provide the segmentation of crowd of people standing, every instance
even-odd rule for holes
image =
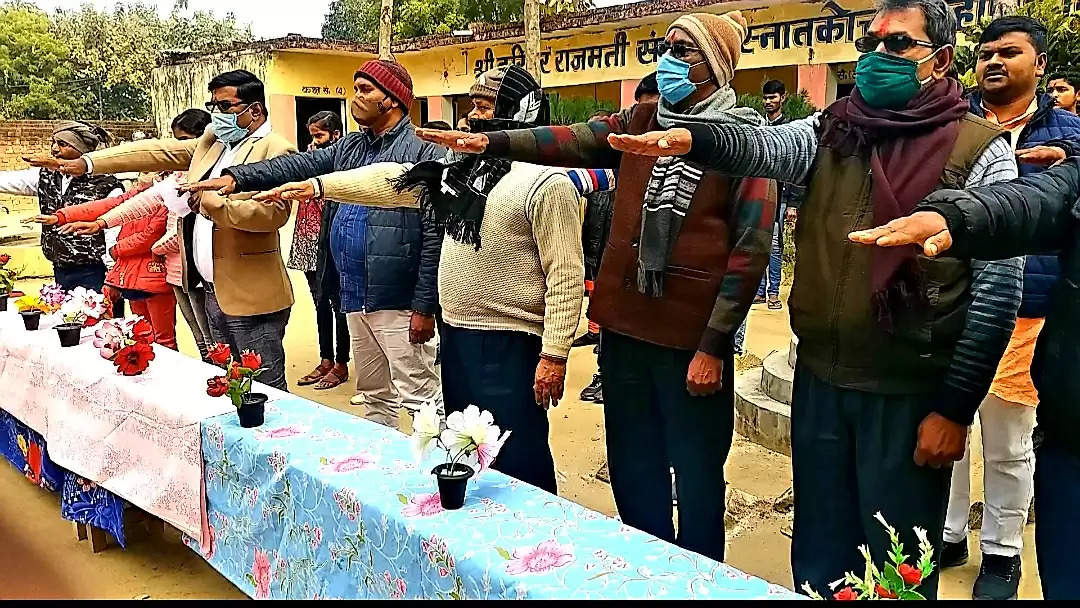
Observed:
[[[210,103],[175,117],[172,139],[151,139],[110,147],[100,129],[76,121],[58,124],[50,156],[32,159],[30,170],[0,173],[0,191],[40,197],[43,249],[62,287],[112,288],[153,325],[159,345],[175,349],[175,309],[178,304],[203,356],[213,341],[259,352],[268,370],[259,380],[286,390],[284,336],[294,298],[286,268],[304,272],[315,308],[320,362],[296,384],[326,391],[355,378],[354,404],[373,422],[396,428],[401,414],[435,401],[449,414],[477,404],[512,432],[494,468],[553,493],[558,491],[547,412],[563,398],[568,356],[574,346],[596,346],[600,369],[580,398],[602,404],[612,491],[623,522],[720,561],[725,555],[725,466],[734,430],[734,356],[742,351],[747,313],[755,302],[779,310],[784,225],[795,222],[796,272],[787,309],[799,341],[792,408],[792,458],[795,510],[791,555],[794,582],[824,592],[847,571],[862,571],[859,545],[882,563],[889,539],[873,517],[879,511],[902,533],[925,527],[942,568],[967,562],[970,427],[979,416],[986,467],[980,574],[971,593],[980,599],[1016,597],[1028,506],[1037,499],[1039,569],[1046,598],[1074,597],[1068,574],[1071,540],[1080,536],[1067,502],[1080,493],[1080,458],[1068,437],[1073,402],[1076,307],[1072,228],[1080,180],[1077,76],[1047,64],[1047,28],[1029,17],[998,17],[978,40],[977,90],[964,91],[954,74],[957,20],[945,0],[880,0],[874,20],[854,45],[860,53],[854,92],[804,120],[784,115],[787,88],[780,80],[764,83],[765,116],[737,104],[732,82],[748,26],[740,13],[684,15],[666,31],[656,73],[642,82],[632,107],[572,125],[551,125],[547,95],[528,71],[509,63],[479,75],[469,92],[473,108],[454,131],[447,123],[412,126],[413,77],[394,60],[370,60],[355,71],[349,113],[360,129],[346,134],[340,116],[324,111],[307,120],[312,146],[300,153],[269,125],[263,84],[243,69],[218,75],[209,83]],[[290,254],[282,256],[279,235],[296,207]],[[104,230],[119,227],[110,270],[106,271]],[[937,572],[919,587],[927,597],[937,597]],[[575,335],[587,293],[589,331]],[[141,173],[125,193],[116,174]]]

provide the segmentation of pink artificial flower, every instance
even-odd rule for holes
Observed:
[[[524,547],[516,549],[506,567],[507,574],[515,575],[524,574],[540,574],[567,565],[573,561],[572,547],[560,545],[556,540],[548,540],[534,547]]]
[[[262,438],[279,439],[289,438],[304,434],[303,430],[295,426],[288,426],[272,429],[261,433]]]
[[[442,512],[444,510],[441,504],[439,492],[432,494],[420,494],[412,497],[407,505],[402,509],[402,514],[407,517],[425,517],[435,515]]]
[[[115,322],[106,322],[98,325],[95,331],[95,338],[93,342],[94,347],[98,349],[101,356],[108,360],[112,360],[115,356],[117,352],[125,346],[123,329]]]
[[[255,599],[262,599],[268,598],[271,581],[271,565],[269,555],[265,552],[255,548],[252,570],[252,575],[255,582]]]
[[[323,466],[323,470],[335,473],[345,473],[370,467],[374,463],[368,454],[356,454],[342,459],[329,459],[326,465]]]

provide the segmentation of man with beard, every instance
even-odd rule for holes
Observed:
[[[358,393],[352,404],[365,406],[365,418],[396,429],[401,406],[416,411],[426,402],[441,400],[439,376],[435,368],[435,315],[438,305],[436,280],[442,232],[413,209],[377,209],[351,205],[337,209],[330,230],[330,251],[340,276],[341,310],[346,313],[351,338]],[[267,190],[286,183],[379,162],[420,162],[443,157],[444,149],[418,140],[407,114],[413,99],[412,78],[396,61],[370,60],[354,74],[354,96],[349,109],[362,130],[347,135],[332,146],[284,158],[227,168],[220,178],[190,185],[190,190],[240,191]]]

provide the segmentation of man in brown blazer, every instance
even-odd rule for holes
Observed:
[[[206,289],[206,307],[213,339],[230,345],[235,353],[249,349],[259,353],[267,370],[258,377],[261,382],[286,391],[285,358],[282,342],[294,295],[280,253],[278,230],[287,223],[291,208],[250,201],[250,193],[239,193],[227,197],[211,191],[191,194],[189,205],[193,212],[183,217],[181,240],[183,254],[183,283],[186,290],[202,283]],[[188,182],[219,176],[223,168],[295,153],[296,147],[272,131],[268,122],[263,83],[253,74],[242,69],[217,75],[208,85],[213,99],[205,105],[212,114],[212,125],[199,140],[145,140],[90,153],[77,160],[59,163],[45,159],[31,161],[34,165],[57,164],[60,171],[70,175],[128,172],[187,171]]]

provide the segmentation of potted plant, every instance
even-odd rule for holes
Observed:
[[[444,426],[437,407],[433,402],[424,405],[414,418],[412,439],[414,452],[418,459],[422,459],[435,447],[441,448],[446,454],[445,461],[431,469],[437,480],[441,505],[447,510],[460,509],[464,504],[468,480],[476,474],[489,468],[511,432],[501,433],[490,412],[480,410],[476,405],[469,405],[464,411],[450,413]]]
[[[25,295],[15,302],[16,307],[23,320],[26,330],[31,331],[39,329],[40,318],[43,313],[51,312],[52,308],[39,296]]]
[[[134,316],[129,318],[103,321],[97,327],[93,344],[102,357],[113,362],[119,373],[128,376],[138,375],[144,372],[155,357],[152,345],[154,341],[154,332],[151,324],[145,319],[139,316]]]
[[[212,362],[227,369],[227,374],[213,377],[207,380],[207,394],[213,397],[219,397],[227,394],[236,408],[241,427],[246,428],[254,428],[263,425],[265,414],[265,404],[268,398],[265,393],[251,393],[253,379],[267,369],[262,367],[261,355],[249,350],[243,351],[239,361],[235,360],[228,345],[217,343],[208,348],[208,357]]]
[[[900,600],[922,600],[926,598],[916,590],[922,582],[934,572],[936,564],[932,561],[934,551],[925,529],[914,527],[914,532],[919,542],[920,556],[915,566],[906,563],[909,557],[903,553],[904,548],[895,529],[886,520],[879,511],[874,517],[886,528],[891,546],[888,556],[891,563],[886,564],[881,570],[874,564],[868,547],[864,545],[858,548],[865,561],[865,569],[862,577],[857,576],[852,572],[845,573],[845,577],[831,584],[833,600],[871,600],[875,599]],[[820,600],[825,599],[805,582],[802,587],[809,597]]]
[[[59,312],[63,320],[56,328],[62,347],[76,346],[79,342],[82,328],[96,325],[98,321],[106,316],[107,306],[104,295],[78,286],[68,294],[66,299],[60,307]]]
[[[14,283],[18,273],[13,269],[6,267],[10,260],[9,254],[0,254],[0,311],[6,311],[8,307],[8,299],[12,292],[14,287]]]

